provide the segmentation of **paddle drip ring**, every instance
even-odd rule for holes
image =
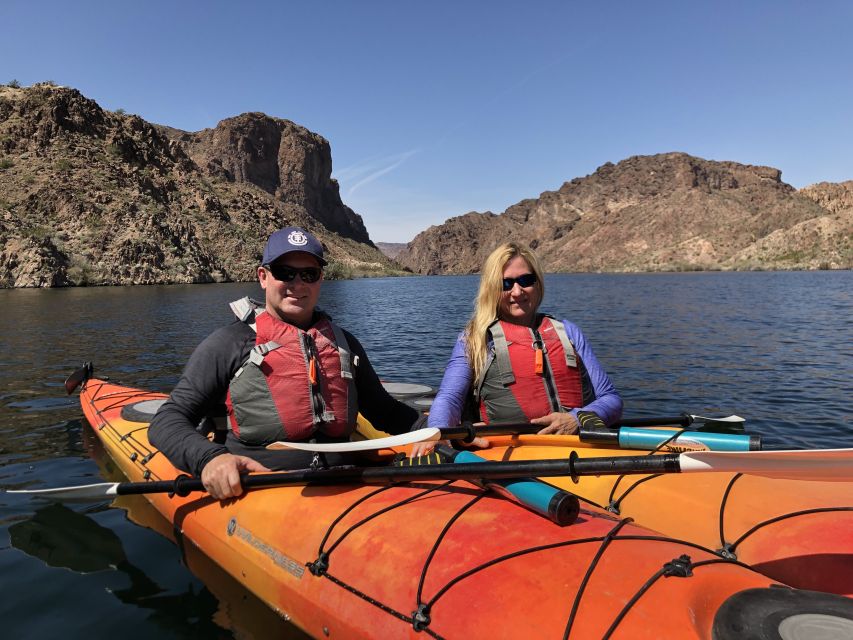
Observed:
[[[579,484],[578,475],[575,468],[576,461],[580,458],[576,451],[572,450],[569,457],[569,474],[571,479],[574,484]]]
[[[463,450],[462,444],[469,444],[473,442],[476,437],[476,431],[471,421],[464,421],[460,426],[460,428],[464,429],[468,432],[464,438],[457,440],[451,440],[451,445],[455,450]]]

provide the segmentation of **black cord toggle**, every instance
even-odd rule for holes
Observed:
[[[689,577],[693,575],[692,570],[692,563],[690,557],[685,554],[663,565],[663,575],[666,577]]]
[[[329,567],[329,557],[327,552],[320,552],[316,561],[307,563],[307,567],[313,576],[321,576],[325,575]]]
[[[419,632],[425,630],[429,625],[431,621],[429,605],[424,603],[419,605],[417,610],[412,613],[412,619],[413,629]]]
[[[734,546],[732,544],[726,543],[720,549],[716,551],[717,554],[724,558],[728,560],[737,560],[737,556],[734,550]]]

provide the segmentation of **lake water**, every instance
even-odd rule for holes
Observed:
[[[748,430],[762,435],[766,448],[852,447],[853,437],[850,403],[853,391],[853,272],[643,274],[639,275],[560,274],[547,276],[545,310],[579,324],[623,397],[626,418],[687,413],[745,416]],[[202,581],[181,564],[177,549],[155,530],[169,531],[139,500],[127,502],[135,525],[124,510],[106,503],[57,505],[0,494],[0,573],[4,589],[0,612],[6,638],[78,637],[167,638],[302,637],[201,557],[187,559]],[[59,486],[95,482],[111,470],[84,425],[76,397],[65,397],[63,379],[86,360],[94,361],[96,374],[133,386],[169,391],[194,346],[212,330],[230,321],[227,302],[245,295],[261,297],[257,284],[0,291],[0,486]],[[324,283],[320,304],[363,343],[375,368],[384,379],[437,385],[455,338],[471,311],[478,280],[476,276],[373,279]]]

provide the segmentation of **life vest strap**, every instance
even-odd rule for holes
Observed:
[[[509,344],[499,320],[496,320],[489,328],[488,330],[492,337],[495,351],[495,360],[500,371],[500,375],[502,383],[507,386],[515,382],[515,378],[509,356]]]
[[[336,323],[329,321],[333,332],[340,359],[340,367],[341,377],[347,382],[348,388],[348,412],[347,419],[348,423],[353,424],[357,421],[358,411],[358,391],[355,383],[354,370],[353,368],[358,366],[359,359],[357,355],[353,356],[344,332]]]
[[[472,393],[475,406],[479,405],[482,388],[485,381],[486,374],[495,358],[493,346],[489,351],[480,374],[472,387]]]
[[[256,346],[251,350],[249,357],[249,361],[259,367],[261,366],[266,355],[272,351],[281,347],[281,345],[274,341],[270,341]]]
[[[333,322],[329,322],[334,334],[335,340],[340,357],[341,377],[347,380],[354,380],[352,369],[352,361],[348,343],[342,329]]]
[[[573,344],[569,338],[566,331],[565,326],[562,322],[549,316],[546,316],[560,340],[565,355],[566,365],[571,368],[577,368],[577,362],[576,351]]]
[[[488,372],[495,361],[499,372],[499,380],[507,387],[515,381],[509,356],[509,345],[499,319],[494,321],[487,330],[493,339],[483,367],[477,379],[472,386],[472,393],[475,405],[479,404],[483,385]]]
[[[247,296],[238,300],[229,303],[231,310],[240,321],[249,325],[253,331],[257,331],[255,322],[249,322],[250,319],[254,320],[255,316],[264,311],[262,304],[252,299]]]

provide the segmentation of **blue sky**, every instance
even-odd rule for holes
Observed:
[[[585,2],[352,1],[256,2],[4,0],[0,5],[0,83],[15,79],[25,86],[45,79],[76,88],[106,109],[123,109],[154,122],[192,131],[213,127],[219,120],[252,110],[292,120],[328,138],[344,202],[361,214],[374,241],[408,241],[424,228],[472,210],[500,212],[511,205],[632,155],[680,151],[710,159],[769,165],[783,170],[783,180],[798,188],[815,182],[853,180],[853,3],[845,1]]]

